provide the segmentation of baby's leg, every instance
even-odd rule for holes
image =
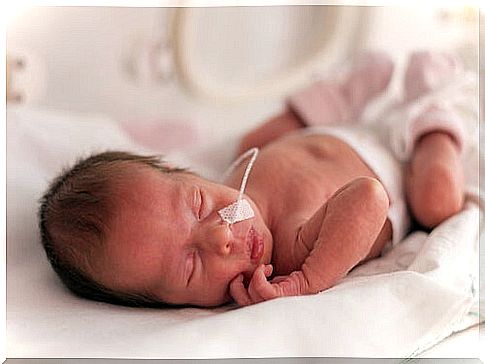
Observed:
[[[417,117],[410,121],[408,140],[411,157],[407,167],[406,184],[407,198],[412,212],[419,223],[428,228],[432,228],[461,209],[463,204],[464,175],[459,153],[463,147],[464,133],[461,118],[449,107],[439,104],[433,104],[426,109]],[[405,97],[408,102],[417,99],[431,91],[438,89],[454,78],[461,69],[461,64],[452,56],[444,53],[424,52],[416,52],[410,56],[405,76]]]
[[[343,122],[357,121],[368,102],[384,91],[390,82],[394,66],[392,60],[384,53],[370,52],[358,57],[349,73],[341,83],[324,80],[318,81],[306,89],[291,96],[288,100],[288,105],[302,120],[307,125],[318,125],[335,124]]]
[[[413,155],[407,168],[406,183],[406,189],[409,206],[416,220],[422,225],[428,228],[434,227],[452,215],[460,211],[463,205],[464,193],[464,177],[459,148],[457,144],[449,134],[437,131],[425,135],[416,143]]]

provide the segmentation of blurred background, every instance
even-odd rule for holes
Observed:
[[[479,71],[479,14],[477,8],[469,6],[435,6],[407,6],[392,7],[372,6],[294,6],[187,8],[76,7],[30,7],[11,14],[7,29],[7,71],[8,105],[24,105],[82,113],[99,113],[131,125],[164,122],[174,126],[195,125],[200,136],[222,137],[228,127],[236,133],[249,128],[282,108],[284,96],[301,88],[314,78],[334,76],[360,51],[366,49],[380,49],[389,52],[402,67],[406,54],[415,49],[430,49],[449,50],[458,53],[468,68]]]

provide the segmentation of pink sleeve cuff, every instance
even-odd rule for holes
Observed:
[[[408,146],[409,150],[414,150],[415,143],[423,136],[431,132],[441,131],[450,135],[457,144],[460,151],[463,151],[465,136],[466,134],[463,123],[458,115],[452,111],[434,106],[433,105],[411,122],[409,132],[410,139],[409,141],[410,145]]]

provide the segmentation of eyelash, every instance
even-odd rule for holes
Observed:
[[[191,266],[189,276],[187,280],[187,285],[189,285],[190,281],[191,281],[195,271],[195,252],[193,252],[189,261],[192,263],[188,264]]]
[[[201,190],[200,189],[198,193],[199,195],[199,203],[198,214],[198,218],[200,219],[202,218],[203,202],[203,195]]]

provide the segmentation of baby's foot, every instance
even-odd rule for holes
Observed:
[[[319,125],[334,124],[357,121],[365,106],[368,102],[386,89],[392,76],[393,68],[393,63],[387,55],[376,52],[367,52],[357,58],[352,68],[344,78],[343,83],[322,80],[315,83],[309,87],[291,96],[288,100],[289,106],[301,119],[307,125]]]
[[[347,101],[351,114],[352,119],[358,119],[368,102],[386,90],[391,80],[394,68],[394,64],[391,58],[386,53],[374,51],[364,53],[357,57],[352,69],[346,80],[341,87],[342,92]]]
[[[462,71],[462,66],[458,59],[450,54],[437,52],[424,51],[415,52],[410,56],[405,74],[404,87],[406,101],[411,101],[430,91],[438,88],[453,78]]]
[[[460,154],[460,148],[452,136],[439,130],[425,135],[417,142],[406,174],[406,185],[408,201],[414,216],[420,224],[428,228],[434,227],[452,215],[460,211],[463,205],[464,193],[464,177]]]

